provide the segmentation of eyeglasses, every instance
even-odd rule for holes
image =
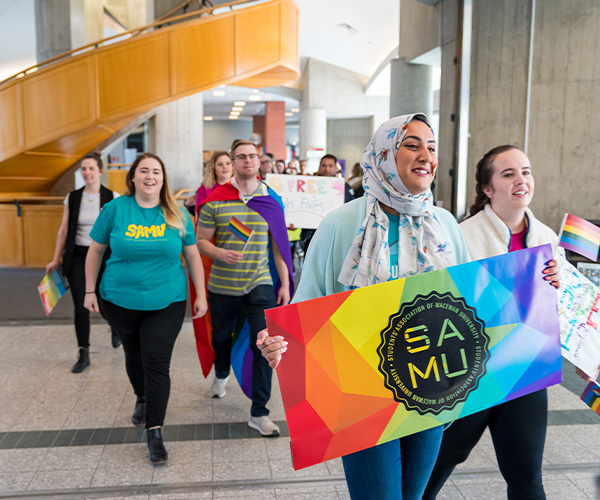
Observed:
[[[272,164],[272,161],[268,160],[264,160],[266,161],[260,161],[260,163],[261,165]]]
[[[237,160],[244,161],[248,159],[253,160],[258,158],[258,154],[250,154],[248,155],[244,154],[240,154],[233,157]]]

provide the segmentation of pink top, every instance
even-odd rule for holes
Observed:
[[[201,205],[204,201],[220,184],[216,184],[211,188],[207,188],[203,185],[200,186],[197,191],[195,206],[195,212],[198,213]]]
[[[526,248],[525,243],[525,237],[527,230],[526,226],[522,231],[517,233],[513,233],[510,241],[510,245],[509,252],[525,249]]]

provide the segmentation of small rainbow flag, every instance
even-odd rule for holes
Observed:
[[[235,217],[232,217],[229,224],[228,228],[231,233],[237,238],[246,244],[247,244],[252,234],[252,230],[246,226]]]
[[[570,214],[565,214],[559,238],[559,246],[577,253],[593,261],[597,261],[600,247],[600,228],[586,220]]]
[[[583,392],[581,396],[581,400],[585,402],[594,412],[600,415],[600,386],[595,382],[590,382],[587,386]]]
[[[38,287],[38,292],[44,308],[46,315],[49,316],[51,312],[63,295],[65,294],[66,290],[65,284],[61,275],[57,269],[50,274],[46,274]]]

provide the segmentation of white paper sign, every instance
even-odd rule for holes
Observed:
[[[344,202],[345,184],[343,179],[335,177],[327,177],[271,174],[267,174],[266,184],[282,197],[285,211],[285,218],[288,225],[292,224],[298,228],[313,229],[317,228],[325,215],[337,208],[342,206]]]
[[[563,356],[582,370],[590,377],[594,377],[600,364],[600,317],[599,312],[600,290],[588,279],[569,263],[565,261],[561,269],[561,285],[558,291],[559,320],[562,351]]]

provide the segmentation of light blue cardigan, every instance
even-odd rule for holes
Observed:
[[[348,290],[348,288],[337,281],[343,263],[356,234],[366,215],[366,195],[346,204],[327,215],[321,223],[310,244],[305,261],[300,282],[294,296],[293,303],[316,298]],[[451,213],[441,208],[434,207],[434,217],[444,229],[454,253],[456,265],[470,261],[463,236],[458,224]]]

